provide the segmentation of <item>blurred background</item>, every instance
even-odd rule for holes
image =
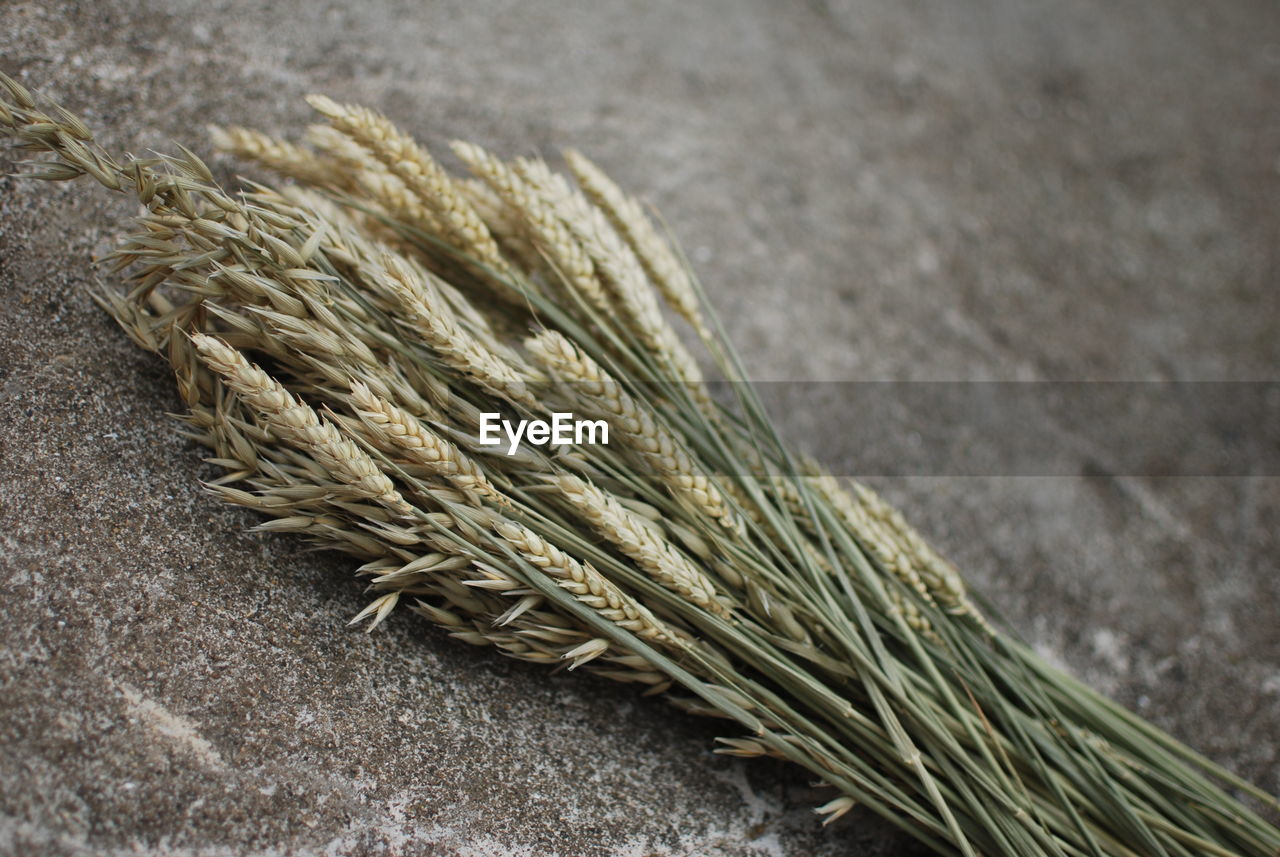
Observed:
[[[1280,381],[1280,5],[1267,0],[1214,3],[1003,0],[624,2],[172,2],[0,2],[0,68],[83,116],[109,148],[140,154],[181,141],[207,154],[206,123],[237,123],[295,136],[313,119],[300,97],[313,90],[381,109],[443,155],[449,138],[468,138],[507,156],[578,147],[661,211],[689,254],[754,377],[768,381]],[[199,450],[175,436],[166,414],[179,406],[161,365],[135,349],[90,301],[91,256],[104,252],[134,208],[101,189],[0,180],[0,854],[890,855],[918,853],[884,824],[859,811],[822,830],[810,811],[826,794],[775,763],[738,763],[709,753],[720,728],[602,681],[547,673],[448,641],[405,613],[368,636],[342,627],[364,603],[350,566],[285,539],[245,533],[253,518],[219,506],[199,489]],[[1090,465],[1074,476],[882,476],[869,480],[951,556],[1024,638],[1049,657],[1274,794],[1280,781],[1280,478],[1137,476]],[[832,404],[820,421],[790,414],[799,442],[828,460]],[[876,414],[847,413],[874,458]]]

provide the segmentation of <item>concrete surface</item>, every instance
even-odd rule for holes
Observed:
[[[309,121],[299,96],[312,90],[381,107],[434,145],[461,135],[510,154],[576,144],[660,207],[687,246],[753,371],[767,379],[1277,379],[1280,362],[1280,7],[1272,2],[853,2],[326,2],[1,1],[0,66],[83,114],[111,146],[136,151],[201,140],[204,122],[239,122],[292,133]],[[132,348],[87,299],[90,253],[103,248],[130,207],[86,186],[36,186],[0,179],[0,199],[0,854],[874,855],[915,853],[875,819],[856,813],[821,831],[807,810],[821,795],[778,766],[729,762],[707,752],[717,729],[606,683],[547,674],[445,641],[405,614],[371,637],[342,628],[363,601],[346,565],[283,540],[243,534],[251,518],[219,507],[197,489],[197,450],[171,436],[164,414],[178,405],[159,366]],[[1080,478],[916,478],[879,481],[1041,650],[1273,793],[1280,789],[1280,481],[1273,479],[1139,479],[1096,472]],[[818,430],[803,438],[821,456]]]

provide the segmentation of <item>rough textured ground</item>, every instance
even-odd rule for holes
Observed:
[[[1275,379],[1280,372],[1280,7],[1273,2],[823,2],[590,3],[466,2],[2,2],[0,66],[82,113],[112,146],[137,151],[201,138],[204,122],[239,122],[294,132],[309,120],[299,96],[314,89],[381,107],[433,144],[463,135],[510,155],[576,144],[659,206],[682,237],[753,371],[763,379]],[[243,534],[250,518],[218,507],[197,488],[198,451],[171,436],[163,414],[177,405],[160,367],[130,346],[86,298],[90,259],[131,209],[100,191],[0,182],[0,854],[876,855],[914,853],[879,822],[857,813],[822,831],[807,810],[821,795],[776,766],[731,763],[707,752],[716,729],[605,683],[544,673],[457,646],[403,615],[370,637],[342,629],[362,600],[343,563],[301,552],[291,541]],[[1280,791],[1280,479],[1134,479],[1095,469],[1082,478],[878,480],[1040,649],[1230,767]],[[820,457],[823,427],[799,428]]]

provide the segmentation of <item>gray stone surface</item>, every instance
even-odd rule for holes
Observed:
[[[237,122],[296,133],[309,119],[299,96],[314,90],[380,107],[435,145],[460,135],[512,155],[576,144],[661,208],[688,248],[755,375],[767,379],[1276,379],[1280,356],[1280,5],[1258,2],[812,2],[601,3],[503,2],[13,2],[0,1],[0,66],[86,116],[110,146],[136,151],[201,140],[204,122]],[[821,831],[807,810],[821,794],[778,766],[729,762],[708,752],[716,728],[602,682],[544,673],[445,641],[405,614],[370,636],[342,628],[363,600],[344,563],[245,532],[251,518],[219,507],[198,489],[198,450],[172,436],[164,414],[178,405],[161,368],[131,347],[88,300],[91,253],[102,251],[131,207],[90,188],[0,182],[0,854],[825,855],[914,853],[877,820],[857,813]],[[1280,482],[1275,479],[1141,479],[1097,473],[1079,478],[921,478],[877,480],[1042,651],[1235,770],[1280,791]],[[798,426],[819,457],[822,428]]]

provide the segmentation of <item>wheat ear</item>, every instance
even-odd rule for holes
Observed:
[[[498,521],[494,526],[495,532],[509,543],[520,555],[554,579],[562,587],[609,620],[642,638],[665,642],[680,647],[677,638],[646,608],[630,597],[601,574],[590,564],[578,561],[524,526],[510,521]]]
[[[398,448],[404,451],[411,461],[446,479],[459,490],[498,503],[504,503],[506,499],[499,489],[491,483],[481,467],[460,451],[455,445],[426,428],[411,414],[374,395],[364,383],[354,382],[351,386],[351,399],[361,419],[379,434],[388,439]]]
[[[927,601],[933,601],[932,593],[916,566],[887,531],[884,525],[870,515],[865,507],[861,504],[831,475],[807,476],[808,482],[829,504],[855,535],[860,546],[883,568]]]
[[[266,419],[271,429],[292,444],[309,453],[331,474],[361,496],[378,501],[400,514],[408,514],[412,509],[369,455],[354,442],[344,436],[336,426],[320,417],[311,407],[299,401],[278,382],[257,366],[252,364],[239,352],[213,337],[197,333],[192,336],[192,341],[202,362],[224,379],[225,383]]]
[[[590,257],[557,216],[553,208],[541,199],[515,170],[479,146],[455,140],[451,145],[455,153],[468,167],[474,175],[488,185],[506,205],[519,214],[536,243],[570,287],[597,309],[608,312],[609,304]]]
[[[623,240],[603,213],[540,160],[522,158],[517,161],[514,168],[530,190],[559,217],[574,239],[586,252],[601,280],[611,288],[613,301],[622,311],[624,319],[640,341],[655,354],[667,357],[678,381],[688,385],[692,395],[710,416],[715,416],[715,409],[703,387],[701,371],[664,316],[645,271],[632,248]]]
[[[459,325],[454,313],[430,283],[428,277],[405,259],[387,254],[382,261],[383,269],[382,284],[386,291],[400,302],[405,316],[416,323],[412,329],[431,347],[450,368],[474,380],[492,394],[520,405],[531,411],[539,410],[538,403],[530,393],[521,373]]]
[[[625,391],[620,384],[568,339],[556,331],[546,331],[525,341],[525,348],[549,374],[572,385],[584,404],[606,417],[619,438],[625,440],[658,474],[677,496],[734,532],[744,534],[745,530],[739,517],[726,502],[719,489],[695,464],[683,446],[669,430],[659,424],[654,415]]]
[[[712,581],[676,550],[643,519],[620,504],[616,498],[574,475],[563,475],[554,480],[562,494],[574,508],[591,526],[629,557],[643,570],[666,588],[680,595],[690,602],[720,616],[727,616],[731,613],[719,600]]]
[[[350,177],[350,187],[393,219],[430,235],[440,234],[443,230],[438,218],[408,187],[379,160],[353,139],[330,125],[317,125],[308,126],[304,139],[338,166],[334,171]]]
[[[343,105],[321,95],[308,96],[310,105],[327,118],[336,129],[349,136],[377,158],[433,211],[443,228],[444,235],[458,251],[500,274],[511,274],[511,270],[480,216],[454,185],[454,181],[424,148],[382,115],[370,109],[352,105]]]
[[[484,180],[475,177],[457,181],[458,190],[470,201],[487,225],[506,258],[515,262],[525,276],[527,288],[536,288],[533,278],[549,270],[530,233],[530,229],[518,210],[507,205]],[[523,296],[500,292],[496,296],[507,297],[512,301],[524,304]]]
[[[926,542],[915,529],[910,526],[899,512],[868,487],[858,482],[852,482],[858,505],[865,510],[868,516],[880,524],[888,537],[919,571],[920,576],[934,600],[955,614],[972,616],[985,628],[990,629],[981,613],[968,596],[967,588],[955,567]]]
[[[605,172],[576,150],[570,149],[563,152],[566,163],[585,193],[606,216],[634,251],[651,280],[671,307],[692,326],[703,340],[713,339],[702,316],[698,298],[688,272],[665,239],[660,236],[639,202],[622,191]]]
[[[259,131],[238,126],[209,126],[208,131],[215,148],[245,160],[256,163],[279,174],[316,187],[337,187],[348,189],[353,186],[346,171],[336,169],[332,160],[308,149]]]

